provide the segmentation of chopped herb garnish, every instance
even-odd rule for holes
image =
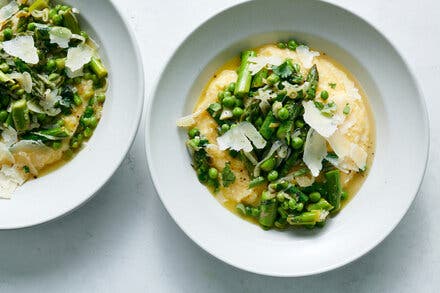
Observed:
[[[224,187],[228,187],[230,185],[234,182],[236,178],[230,167],[230,162],[227,162],[222,172],[222,182]]]
[[[350,107],[349,103],[347,103],[344,108],[343,110],[343,114],[348,115],[350,112]]]
[[[23,170],[25,173],[29,173],[30,172],[30,168],[26,165],[24,167],[23,165]]]
[[[337,85],[336,83],[329,83],[328,85],[333,89],[335,89]]]
[[[272,69],[274,73],[278,75],[282,78],[286,79],[291,76],[292,76],[295,71],[294,65],[293,65],[291,60],[289,59],[288,58],[285,62],[278,66],[273,67]]]

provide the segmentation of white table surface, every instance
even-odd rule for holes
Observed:
[[[213,258],[193,243],[176,225],[166,212],[153,188],[147,171],[144,150],[144,127],[142,123],[134,144],[122,165],[104,188],[87,204],[70,215],[49,224],[23,230],[0,232],[0,292],[325,292],[438,292],[440,285],[440,225],[436,218],[440,213],[440,89],[440,60],[438,52],[440,47],[440,2],[433,0],[414,1],[332,0],[362,16],[379,28],[399,49],[417,75],[428,105],[431,123],[431,150],[427,173],[418,196],[407,215],[391,235],[373,251],[359,260],[338,270],[316,276],[293,279],[264,277],[238,270]],[[200,23],[219,11],[241,1],[237,0],[199,0],[185,1],[169,0],[151,1],[115,0],[136,33],[144,58],[147,86],[147,96],[165,61],[179,42]],[[402,143],[414,143],[402,133]]]

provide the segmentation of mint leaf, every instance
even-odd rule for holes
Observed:
[[[230,185],[234,182],[236,178],[230,167],[230,162],[227,162],[222,172],[222,182],[224,187],[228,187]]]

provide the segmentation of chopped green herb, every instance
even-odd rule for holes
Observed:
[[[291,60],[292,59],[288,59],[280,65],[272,68],[273,72],[281,77],[281,78],[286,79],[291,76],[292,76],[295,71],[294,67]]]
[[[230,167],[230,162],[227,162],[222,172],[222,183],[224,187],[227,187],[233,183],[234,183],[236,178]]]
[[[337,85],[336,83],[329,83],[328,85],[333,89],[335,89]]]
[[[344,108],[343,111],[344,114],[347,115],[350,113],[350,107],[349,103],[347,103]]]
[[[25,173],[29,173],[30,172],[30,168],[26,165],[24,167],[23,165],[23,170]]]

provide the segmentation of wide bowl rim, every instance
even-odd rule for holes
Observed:
[[[75,211],[85,204],[95,196],[102,187],[106,185],[108,181],[112,178],[117,169],[119,168],[127,154],[131,148],[138,132],[142,116],[144,106],[145,94],[145,79],[142,56],[140,52],[139,45],[133,30],[130,26],[125,15],[118,6],[113,3],[113,0],[107,0],[108,4],[112,7],[120,18],[125,30],[128,32],[128,38],[135,54],[135,58],[138,64],[137,69],[137,75],[141,77],[139,80],[139,86],[137,90],[139,96],[136,113],[134,113],[135,121],[134,126],[129,131],[129,138],[123,148],[124,150],[112,168],[109,176],[101,182],[91,191],[89,195],[82,200],[78,201],[75,205],[65,209],[60,210],[56,213],[19,225],[12,225],[2,226],[0,223],[0,230],[19,230],[47,224],[57,220]]]
[[[150,98],[146,101],[145,134],[145,148],[147,160],[147,164],[153,186],[167,212],[178,226],[185,234],[190,239],[210,255],[218,259],[227,264],[245,271],[260,275],[278,277],[302,277],[320,274],[343,267],[359,259],[373,250],[388,237],[401,222],[411,206],[419,192],[426,173],[430,147],[430,129],[429,118],[425,99],[420,87],[419,83],[412,69],[406,60],[391,40],[385,36],[383,32],[369,21],[355,12],[338,4],[333,3],[326,0],[310,0],[316,2],[321,2],[339,9],[357,18],[371,28],[381,37],[385,40],[403,64],[405,68],[408,72],[417,92],[417,99],[422,108],[423,117],[420,118],[427,135],[426,140],[426,144],[423,149],[423,169],[416,181],[417,188],[415,193],[411,195],[411,199],[405,209],[402,209],[397,222],[389,227],[383,235],[374,241],[365,249],[335,264],[310,271],[298,273],[278,273],[270,272],[248,268],[234,262],[228,258],[217,255],[213,250],[191,235],[178,221],[162,198],[162,195],[153,166],[153,161],[150,144],[152,109],[162,77],[176,54],[189,39],[213,19],[228,11],[250,3],[256,0],[244,0],[242,2],[228,6],[211,15],[188,33],[172,51],[161,68],[154,82],[150,92]]]

